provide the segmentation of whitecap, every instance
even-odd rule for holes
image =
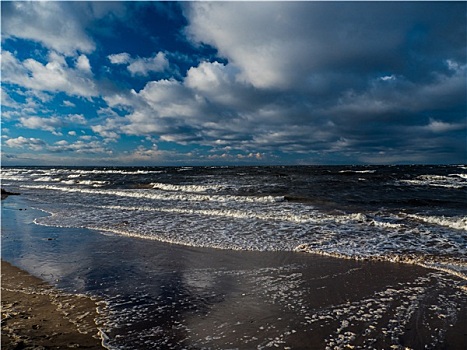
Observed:
[[[453,217],[439,216],[427,216],[412,214],[407,214],[407,217],[422,221],[423,222],[443,226],[459,230],[467,231],[467,216],[457,216]]]

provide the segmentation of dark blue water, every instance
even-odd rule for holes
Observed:
[[[23,193],[37,208],[54,215],[37,219],[36,223],[43,225],[89,228],[115,234],[200,247],[211,247],[225,249],[266,251],[306,251],[342,257],[411,262],[450,270],[465,275],[467,250],[467,166],[289,166],[285,167],[217,167],[93,168],[3,168],[3,185],[9,189]]]

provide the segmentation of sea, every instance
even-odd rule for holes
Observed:
[[[357,261],[378,261],[416,265],[467,280],[467,165],[400,165],[394,166],[266,166],[146,167],[2,167],[2,188],[16,193],[40,214],[32,218],[35,225],[53,228],[88,229],[107,237],[125,237],[128,241],[144,245],[153,242],[169,243],[173,246],[214,249],[218,252],[226,251],[283,252],[301,252]],[[142,348],[127,332],[126,340],[114,338],[112,345],[127,344],[121,348]],[[127,299],[116,303],[122,308]],[[102,250],[102,255],[112,253]]]

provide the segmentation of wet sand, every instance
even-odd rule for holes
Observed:
[[[133,349],[352,349],[444,349],[465,350],[467,346],[467,295],[465,281],[444,272],[398,263],[347,260],[296,252],[248,252],[197,248],[98,233],[90,230],[38,226],[32,223],[33,218],[44,214],[28,207],[26,202],[17,197],[2,207],[2,257],[57,287],[71,292],[97,295],[108,303],[105,319],[100,318],[98,323],[109,337],[106,344]],[[2,349],[33,347],[66,348],[79,343],[81,347],[98,348],[100,344],[94,322],[95,300],[58,292],[43,281],[2,263],[2,312],[10,313],[2,326]],[[87,333],[82,335],[68,319],[77,320]],[[63,305],[74,312],[63,319]]]
[[[71,348],[102,349],[101,342],[94,320],[97,316],[96,309],[96,302],[87,297],[67,294],[59,292],[43,281],[2,260],[1,265],[1,290],[2,318],[1,349],[60,349]]]
[[[180,259],[180,249],[210,261],[208,271],[197,268],[187,272],[192,288],[211,293],[202,302],[186,296],[185,291],[172,286],[163,292],[164,298],[155,303],[151,302],[152,310],[147,310],[148,317],[143,324],[128,329],[136,344],[147,336],[144,332],[148,329],[158,329],[152,340],[162,348],[173,349],[247,349],[266,348],[299,349],[461,349],[466,349],[466,294],[461,288],[453,287],[449,278],[442,273],[411,266],[365,262],[343,261],[321,257],[268,253],[240,254],[240,258],[233,251],[222,255],[215,251],[209,257],[203,252],[182,247],[173,247]],[[101,348],[94,320],[96,316],[96,302],[86,297],[60,293],[44,282],[7,263],[2,261],[2,349],[26,349]],[[116,307],[113,311],[116,317],[133,318],[132,311]],[[250,264],[258,266],[256,259],[262,259],[265,266],[253,269],[247,268]],[[173,308],[157,313],[155,309],[175,304]],[[120,333],[110,330],[107,335],[115,339]],[[208,285],[217,279],[221,289]],[[133,348],[148,349],[155,347],[139,345]],[[150,314],[157,315],[157,320],[151,318]],[[171,268],[177,267],[170,261]]]

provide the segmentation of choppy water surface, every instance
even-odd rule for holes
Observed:
[[[350,258],[370,258],[394,261],[405,261],[447,269],[465,277],[467,270],[467,166],[414,166],[376,167],[212,167],[150,168],[7,168],[2,170],[3,184],[26,194],[37,203],[37,207],[53,215],[37,219],[37,224],[66,227],[84,227],[124,235],[194,246],[227,249],[267,251],[306,251]]]

